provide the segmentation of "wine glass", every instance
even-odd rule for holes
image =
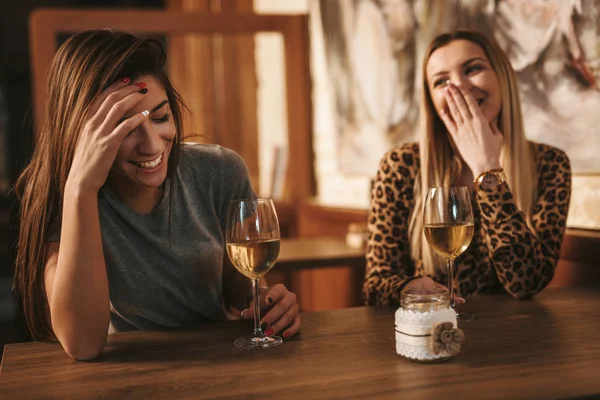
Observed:
[[[280,233],[279,224],[275,208],[271,199],[257,199],[255,200],[235,200],[230,203],[226,229],[226,246],[228,255],[232,263],[237,270],[252,281],[252,289],[254,304],[254,335],[237,339],[234,343],[237,347],[246,349],[253,348],[263,348],[277,346],[283,342],[280,336],[265,336],[260,326],[259,281],[274,265],[279,256],[280,246]]]
[[[450,306],[455,310],[454,287],[453,277],[454,273],[454,260],[467,249],[471,242],[474,232],[473,214],[468,190],[465,186],[447,188],[435,187],[428,190],[424,205],[424,233],[427,240],[434,251],[446,259],[448,274],[448,286],[450,294]],[[457,312],[457,318],[461,321],[468,321],[473,319],[473,314],[462,312]]]

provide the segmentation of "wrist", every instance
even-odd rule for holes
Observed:
[[[74,181],[67,180],[65,187],[64,198],[64,202],[71,200],[79,201],[84,200],[88,200],[97,199],[98,195],[98,190],[93,189]]]
[[[475,179],[475,180],[481,175],[487,172],[497,170],[501,170],[502,168],[499,162],[490,162],[473,169],[472,168],[472,172]]]
[[[483,172],[476,177],[473,182],[475,189],[479,189],[488,190],[500,186],[506,182],[506,177],[502,168],[494,168],[496,169],[487,170]]]

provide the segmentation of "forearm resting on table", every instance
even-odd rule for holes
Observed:
[[[47,269],[45,277],[52,325],[55,334],[65,350],[71,357],[82,360],[96,358],[102,351],[106,342],[110,320],[110,303],[107,276],[101,238],[98,210],[97,195],[93,193],[85,194],[75,190],[67,190],[65,194],[61,235],[60,250],[55,258],[55,264],[51,264],[52,253],[48,258]]]

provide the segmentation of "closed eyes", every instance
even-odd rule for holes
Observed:
[[[471,76],[485,69],[485,66],[481,64],[471,64],[473,65],[469,65],[464,68],[464,74],[467,76]],[[440,86],[446,86],[450,80],[448,77],[443,77],[434,81],[433,85],[434,89]]]
[[[167,112],[161,117],[152,119],[153,122],[160,123],[165,123],[169,121],[171,116],[172,115]]]

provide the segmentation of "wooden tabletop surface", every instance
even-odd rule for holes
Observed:
[[[275,268],[296,269],[306,269],[317,268],[325,266],[365,266],[365,250],[351,247],[347,245],[344,238],[340,237],[323,237],[321,238],[300,238],[282,239],[281,244],[280,255]]]
[[[232,340],[251,331],[248,321],[208,324],[197,330],[162,332],[134,332],[111,335],[103,355],[95,362],[79,362],[71,360],[58,345],[44,342],[6,345],[0,375],[0,399],[61,398],[141,398],[298,399],[431,398],[440,399],[467,398],[571,398],[600,395],[600,287],[583,289],[546,289],[532,301],[515,301],[504,295],[472,297],[463,308],[476,314],[476,320],[460,325],[467,336],[463,352],[448,362],[436,364],[417,364],[395,355],[393,309],[357,308],[303,314],[303,334],[275,348],[247,351],[236,349]]]

